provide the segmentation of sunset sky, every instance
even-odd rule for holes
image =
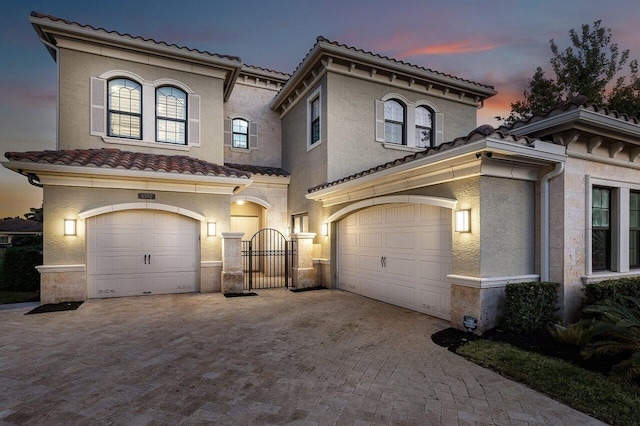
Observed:
[[[497,115],[508,115],[510,102],[520,98],[528,80],[538,65],[549,70],[549,39],[555,39],[562,49],[568,47],[568,30],[601,19],[602,25],[613,30],[613,40],[623,49],[631,49],[631,58],[640,58],[640,0],[616,0],[609,2],[598,0],[449,0],[445,1],[419,0],[330,0],[326,1],[292,0],[279,1],[259,0],[226,1],[210,0],[155,1],[113,0],[104,2],[47,0],[37,1],[3,0],[0,5],[0,51],[1,65],[0,94],[0,161],[5,161],[4,152],[55,149],[56,64],[38,39],[27,18],[32,10],[85,24],[223,54],[240,56],[244,63],[291,73],[312,47],[318,35],[343,43],[442,72],[494,86],[498,92],[478,113],[478,124],[497,124],[492,118]],[[42,191],[28,184],[27,179],[0,166],[0,217],[21,215],[42,203]]]

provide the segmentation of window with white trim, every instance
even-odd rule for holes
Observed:
[[[322,133],[322,102],[321,87],[319,87],[307,97],[307,151],[321,143]]]
[[[133,139],[142,139],[142,90],[141,85],[132,80],[121,78],[116,78],[108,81],[108,110],[107,119],[109,136]]]
[[[399,101],[392,99],[385,102],[384,109],[385,131],[385,142],[402,145],[406,144],[404,135],[405,123],[405,108]]]
[[[224,145],[234,149],[239,149],[235,152],[248,152],[258,149],[258,124],[246,116],[236,115],[224,120]]]
[[[232,146],[235,148],[242,148],[247,149],[248,147],[249,125],[248,121],[240,118],[232,119]]]
[[[104,73],[97,77],[91,77],[90,94],[91,111],[90,116],[90,135],[101,137],[105,142],[129,145],[161,147],[171,149],[185,150],[200,146],[200,96],[195,94],[184,83],[171,79],[161,79],[153,81],[146,81],[141,77],[126,70],[113,70]]]
[[[425,106],[419,106],[415,108],[415,147],[429,147],[433,145],[433,112]]]
[[[165,86],[156,89],[156,141],[161,142],[186,145],[187,96],[185,92],[175,87],[169,86]]]
[[[611,270],[611,189],[602,187],[593,187],[592,192],[592,271]]]

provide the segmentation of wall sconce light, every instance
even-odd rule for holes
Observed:
[[[239,205],[244,205],[245,201],[246,200],[240,199],[236,201],[236,204]]]
[[[65,219],[64,222],[64,235],[67,236],[75,236],[76,234],[76,220],[74,219]]]
[[[455,231],[457,232],[466,233],[470,232],[470,210],[460,210],[455,212]]]
[[[214,222],[208,222],[207,225],[207,236],[216,236],[216,223]]]
[[[321,234],[324,236],[328,236],[328,223],[322,223],[321,228]]]

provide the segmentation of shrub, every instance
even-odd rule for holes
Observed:
[[[505,331],[530,334],[529,333],[546,331],[550,326],[556,322],[556,315],[555,315],[559,284],[551,282],[531,282],[525,283],[506,284],[505,292],[505,306],[502,326]]]
[[[39,290],[40,276],[35,266],[43,264],[42,249],[39,245],[29,247],[14,247],[6,250],[4,258],[4,271],[5,269],[4,289],[11,291],[35,291]]]
[[[586,285],[584,289],[584,295],[583,304],[586,306],[591,305],[600,304],[608,300],[617,302],[626,305],[624,297],[640,299],[640,277],[631,277],[626,278],[607,280]]]
[[[577,347],[582,347],[590,341],[594,333],[594,320],[582,320],[576,323],[570,324],[565,327],[558,324],[553,325],[549,330],[551,337],[558,342]]]

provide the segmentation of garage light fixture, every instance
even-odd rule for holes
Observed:
[[[65,219],[64,222],[64,235],[67,236],[75,236],[76,234],[76,220],[74,219]]]
[[[470,232],[470,210],[459,210],[455,212],[455,232],[466,233]]]
[[[245,201],[242,199],[238,200],[236,202],[237,205],[244,205]]]
[[[216,223],[214,222],[208,222],[207,225],[207,236],[216,236]]]
[[[321,226],[321,234],[324,236],[328,236],[328,223],[323,223]]]

